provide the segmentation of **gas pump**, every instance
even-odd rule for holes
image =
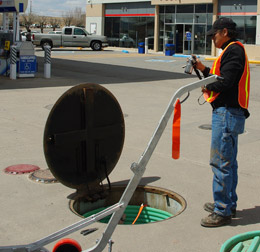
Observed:
[[[36,70],[36,58],[34,54],[34,48],[30,41],[22,42],[21,43],[19,18],[19,14],[25,12],[28,4],[28,0],[0,0],[0,13],[3,13],[3,31],[0,31],[0,75],[9,75],[10,64],[12,64],[11,59],[12,56],[15,56],[15,60],[17,63],[17,67],[10,69],[16,72],[12,75],[15,76],[17,72],[18,77],[34,77]],[[13,28],[11,31],[9,28],[9,15],[13,15]],[[16,55],[12,55],[10,55],[10,50],[12,46],[16,46]]]
[[[0,35],[0,75],[8,74],[7,73],[7,71],[9,67],[10,63],[10,46],[13,42],[12,38],[13,38],[12,34],[10,33],[5,33],[1,32]]]

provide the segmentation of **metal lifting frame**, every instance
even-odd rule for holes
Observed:
[[[59,239],[69,234],[79,230],[113,213],[112,217],[111,217],[106,229],[101,238],[95,246],[82,252],[100,252],[104,250],[106,246],[121,218],[146,169],[146,166],[151,157],[156,146],[161,136],[164,131],[173,111],[176,100],[186,93],[200,87],[217,81],[218,77],[219,76],[213,75],[209,77],[184,86],[177,90],[171,99],[171,100],[156,129],[138,163],[134,163],[131,165],[131,169],[134,173],[118,203],[100,212],[80,221],[69,226],[46,237],[30,244],[24,245],[8,246],[0,247],[0,252],[32,252],[40,249],[46,245]]]

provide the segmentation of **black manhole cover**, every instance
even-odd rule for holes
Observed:
[[[202,124],[204,125],[200,125],[199,128],[205,130],[212,130],[212,128],[211,124]]]
[[[60,182],[69,187],[77,189],[83,189],[88,188],[94,184],[100,184],[111,173],[119,159],[123,147],[125,131],[124,118],[119,104],[113,94],[103,87],[97,84],[81,84],[70,89],[62,95],[54,105],[47,120],[44,133],[44,152],[47,163],[52,173]]]
[[[49,169],[44,169],[46,170],[38,170],[34,172],[31,174],[30,174],[29,178],[33,180],[34,181],[44,183],[56,183],[58,182],[56,178],[53,175]]]

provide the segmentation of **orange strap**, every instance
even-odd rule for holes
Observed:
[[[136,224],[135,223],[138,219],[144,207],[144,204],[141,204],[141,206],[137,215],[137,216],[133,222],[132,225]]]
[[[180,155],[180,132],[181,114],[181,104],[179,99],[177,99],[177,100],[174,107],[174,114],[172,128],[172,158],[174,159],[178,159]]]

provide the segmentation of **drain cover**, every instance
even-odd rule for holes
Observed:
[[[28,173],[41,169],[37,166],[28,164],[19,164],[17,165],[13,165],[8,167],[4,169],[4,172],[10,174],[15,174],[13,175],[20,174]]]
[[[81,84],[70,89],[62,95],[54,105],[50,113],[45,126],[44,137],[44,151],[47,164],[55,178],[65,185],[72,188],[81,189],[101,183],[111,173],[119,159],[123,147],[125,130],[123,114],[119,104],[114,96],[105,88],[97,84]]]
[[[202,124],[204,125],[200,125],[199,128],[205,130],[212,130],[212,128],[211,124]]]
[[[33,180],[33,181],[45,183],[54,183],[58,182],[56,178],[54,177],[49,169],[44,169],[46,170],[38,170],[36,171],[31,174],[30,174],[29,178]]]

